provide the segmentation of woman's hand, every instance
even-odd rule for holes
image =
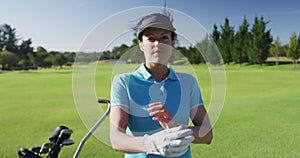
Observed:
[[[160,102],[156,102],[149,104],[149,106],[148,111],[150,116],[153,116],[152,120],[158,121],[163,128],[171,128],[177,126],[178,126],[176,122],[173,119],[172,113]]]

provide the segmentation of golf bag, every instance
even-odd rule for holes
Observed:
[[[18,154],[19,158],[42,158],[41,154],[47,154],[47,158],[58,158],[59,152],[60,152],[62,147],[67,145],[71,145],[74,144],[74,141],[70,139],[69,139],[71,135],[73,132],[72,130],[65,126],[58,126],[53,132],[49,139],[49,142],[45,142],[42,146],[36,146],[32,147],[29,149],[23,148],[23,147],[19,149]]]
[[[47,158],[58,158],[59,152],[60,152],[62,147],[66,145],[70,145],[75,144],[73,140],[69,139],[71,135],[73,132],[72,130],[65,126],[58,126],[54,131],[49,139],[50,142],[45,143],[41,146],[36,146],[29,149],[24,148],[20,148],[18,152],[18,154],[19,158],[42,158],[41,155],[43,154],[47,154]],[[88,132],[81,141],[73,157],[74,158],[78,158],[79,155],[84,144],[87,140],[93,133],[96,129],[104,120],[108,115],[110,112],[110,100],[103,99],[99,99],[97,103],[104,103],[108,106],[106,111],[105,112]]]
[[[43,158],[32,151],[22,147],[22,148],[19,149],[18,154],[19,158]]]

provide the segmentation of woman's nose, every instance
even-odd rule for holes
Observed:
[[[157,40],[155,40],[154,43],[155,47],[156,45],[157,47],[160,42]]]

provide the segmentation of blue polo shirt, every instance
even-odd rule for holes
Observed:
[[[192,75],[176,72],[169,66],[169,75],[161,82],[156,82],[152,75],[149,73],[144,64],[142,64],[138,69],[130,73],[121,74],[114,77],[111,89],[111,106],[117,106],[117,105],[125,107],[129,109],[129,119],[128,126],[126,130],[126,134],[133,136],[142,136],[146,134],[152,134],[163,129],[157,121],[153,121],[147,110],[149,104],[155,102],[161,102],[165,105],[167,109],[171,111],[175,121],[180,124],[188,125],[190,116],[190,110],[195,107],[203,105],[203,102],[199,86],[196,79]],[[161,157],[161,156],[142,153],[137,154],[125,154],[125,157],[131,158],[144,157]],[[182,158],[191,157],[189,149],[185,154],[181,156]]]

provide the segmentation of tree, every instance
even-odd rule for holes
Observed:
[[[271,46],[269,51],[276,60],[275,59],[276,66],[279,66],[279,59],[281,52],[283,49],[279,40],[279,37],[277,37],[274,43],[275,44]]]
[[[297,36],[296,33],[292,33],[294,34],[290,37],[290,42],[289,46],[287,50],[287,53],[288,57],[292,59],[293,61],[294,68],[295,66],[296,68],[298,64],[297,60],[298,61],[300,54],[300,34],[297,40]]]
[[[176,47],[176,51],[177,50],[182,54],[184,54],[182,55],[189,59],[189,62],[191,62],[190,59],[190,54],[189,50],[185,47],[181,46],[177,46],[179,47]]]
[[[105,51],[104,50],[101,54],[101,55],[100,59],[103,60],[112,59],[110,57],[112,56],[110,54],[112,53],[108,50]]]
[[[53,64],[52,63],[52,55],[50,55],[46,57],[43,61],[43,67],[46,68],[51,68]]]
[[[47,50],[43,47],[42,46],[38,46],[36,49],[37,52],[47,52]]]
[[[289,45],[290,44],[284,44],[282,47],[282,51],[280,52],[280,56],[282,56],[287,57],[288,55],[287,56],[287,52]]]
[[[249,28],[249,24],[246,19],[245,16],[242,25],[240,26],[238,31],[234,37],[233,52],[232,50],[233,61],[240,64],[248,61],[248,57],[247,52],[249,48],[249,44],[250,36],[248,28]]]
[[[0,52],[0,63],[2,66],[2,70],[12,70],[13,66],[15,66],[17,64],[18,60],[19,60],[17,55],[15,53],[8,51],[4,51]]]
[[[66,61],[65,65],[70,66],[72,66],[74,62],[76,57],[76,53],[74,52],[65,52],[64,55],[66,59]],[[98,53],[98,59],[100,55]]]
[[[111,59],[119,59],[129,48],[130,47],[125,44],[120,45],[122,46],[115,47],[112,49],[111,56],[112,54]]]
[[[57,65],[61,68],[63,68],[63,66],[66,62],[67,61],[65,57],[62,53],[57,53],[54,57],[54,65]]]
[[[197,47],[199,51],[201,52],[197,54],[199,55],[198,56],[194,55],[189,58],[193,58],[190,60],[195,60],[193,61],[198,63],[196,64],[199,64],[201,60],[200,57],[201,56],[202,55],[205,61],[208,62],[210,61],[209,50],[210,42],[208,34],[207,34],[203,40],[199,43],[196,44],[196,49]],[[194,52],[193,50],[192,52]],[[200,53],[202,54],[200,55]]]
[[[5,38],[4,34],[5,34],[3,30],[0,28],[0,51],[4,50],[5,44]]]
[[[34,60],[34,56],[31,57],[31,59],[30,59],[30,55],[28,54],[33,53],[33,47],[29,46],[32,44],[31,39],[27,39],[29,40],[23,40],[21,44],[18,48],[18,54],[21,59],[21,62],[20,60],[19,64],[22,68],[23,70],[27,70],[32,66],[34,61],[31,60]]]
[[[202,60],[201,55],[199,51],[194,47],[189,47],[188,50],[189,56],[189,60],[191,64],[199,64],[201,63],[203,59]]]
[[[254,23],[251,30],[251,39],[250,50],[248,53],[248,55],[250,63],[254,64],[258,64],[262,65],[268,57],[269,55],[269,49],[273,40],[271,34],[271,30],[266,30],[266,25],[269,23],[264,21],[263,17],[262,16],[259,20],[258,17],[255,17]]]
[[[47,63],[49,61],[53,64],[51,65],[60,66],[58,67],[63,68],[63,66],[66,62],[67,61],[65,57],[64,57],[62,53],[54,51],[52,51],[48,54],[50,55],[46,58],[47,60],[46,59]]]
[[[218,28],[214,23],[213,28],[212,37],[215,43],[216,43],[217,45],[220,38],[220,31],[219,33]]]
[[[48,56],[47,50],[44,48],[40,46],[39,45],[36,49],[36,51],[35,62],[37,67],[45,68],[49,67],[49,63],[46,63],[45,60]]]
[[[220,43],[220,37],[221,33],[218,30],[218,28],[215,24],[213,27],[213,31],[211,36],[209,44],[208,53],[206,56],[207,59],[206,60],[212,64],[216,65],[217,64],[223,64],[222,55],[221,57],[219,53]]]
[[[131,47],[137,46],[138,44],[138,39],[135,33],[133,34],[134,38],[132,39],[132,43]]]
[[[11,27],[11,26],[7,24],[3,24],[1,25],[0,26],[0,51],[6,50],[15,53],[17,53],[17,43],[18,39],[16,33],[16,29]]]
[[[222,29],[220,37],[221,37],[218,44],[219,44],[218,46],[222,55],[224,62],[224,63],[229,64],[231,61],[232,63],[232,53],[234,38],[234,31],[233,27],[231,27],[229,23],[229,19],[227,18],[225,18],[225,21],[224,26],[221,26],[221,30]]]

